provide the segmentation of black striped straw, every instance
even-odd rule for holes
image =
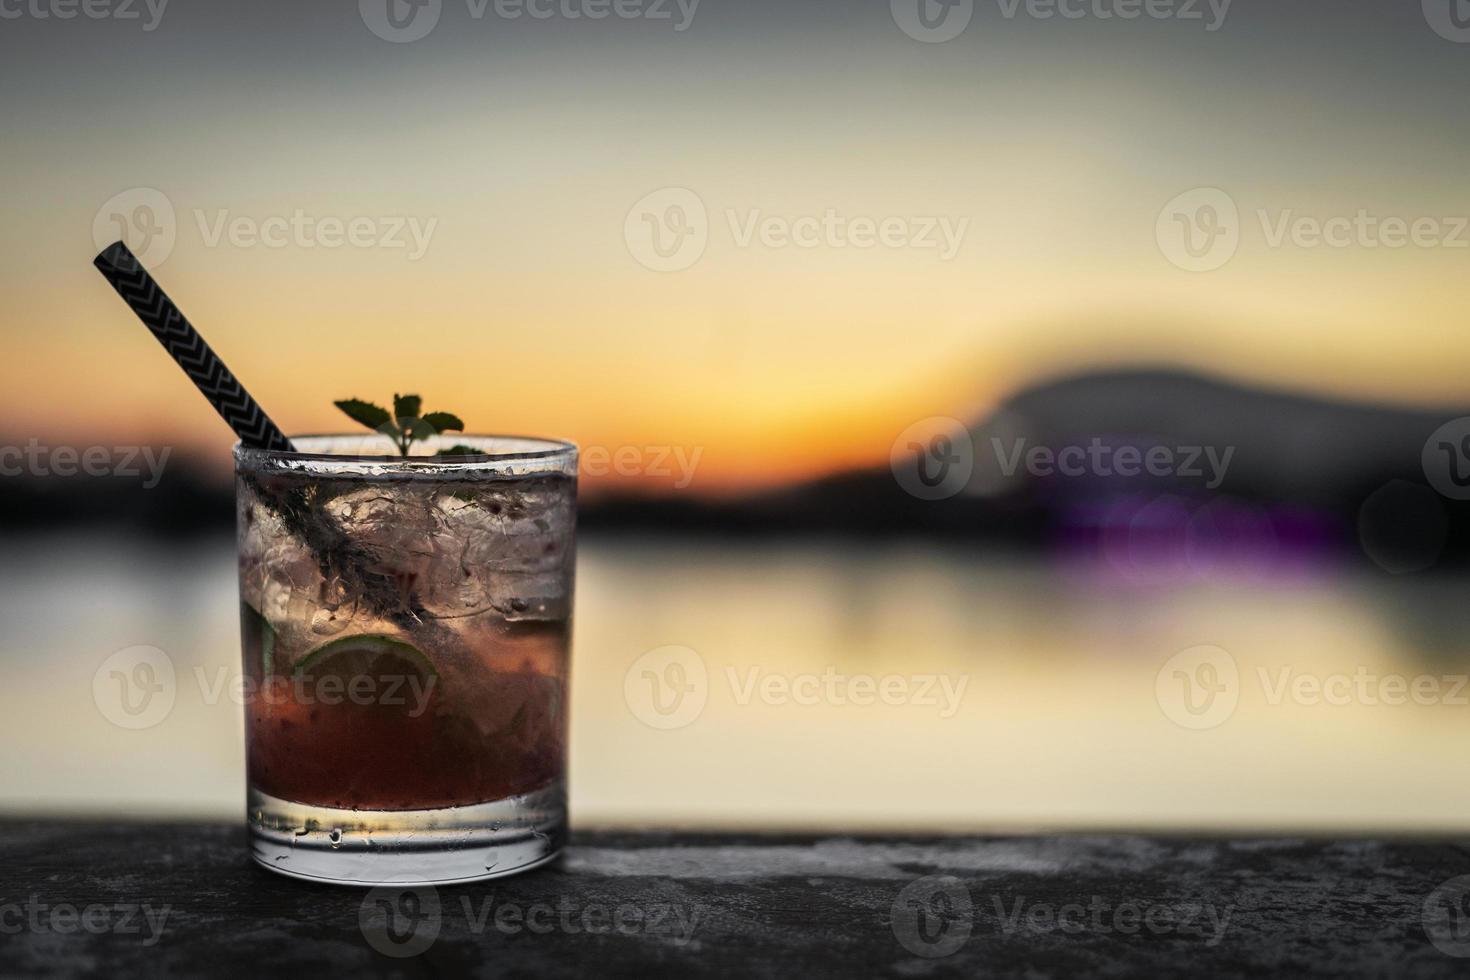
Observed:
[[[123,242],[118,241],[104,249],[94,260],[95,266],[195,384],[218,413],[248,447],[285,452],[295,451],[293,445],[238,381]]]

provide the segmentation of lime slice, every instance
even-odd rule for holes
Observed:
[[[242,600],[240,604],[243,649],[245,653],[247,669],[258,664],[261,672],[260,678],[268,677],[271,672],[274,650],[277,638],[276,631],[260,612]]]
[[[428,677],[437,677],[437,673],[428,657],[414,646],[397,638],[381,635],[356,635],[334,640],[308,653],[295,667],[292,673],[296,676],[337,675],[346,678],[364,676],[403,675],[409,671]]]

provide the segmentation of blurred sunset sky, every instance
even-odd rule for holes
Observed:
[[[684,31],[672,20],[473,17],[463,0],[445,0],[437,27],[411,44],[375,37],[354,2],[209,4],[172,0],[151,32],[135,20],[0,18],[1,289],[8,356],[0,362],[0,439],[13,443],[172,443],[226,467],[231,435],[91,266],[99,207],[136,187],[158,190],[174,209],[175,246],[154,270],[162,284],[282,427],[292,433],[349,429],[330,402],[412,390],[465,418],[471,430],[555,435],[598,447],[700,446],[696,488],[709,492],[766,485],[884,460],[897,433],[924,416],[977,417],[1017,388],[1059,373],[1123,364],[1169,365],[1330,396],[1424,406],[1464,401],[1470,350],[1470,231],[1439,247],[1272,247],[1256,213],[1449,219],[1470,214],[1470,49],[1432,31],[1418,3],[1237,2],[1216,31],[1197,21],[1008,17],[996,2],[977,2],[969,28],[945,44],[915,41],[883,2],[703,0]],[[845,218],[969,221],[953,259],[929,249],[743,245],[726,212],[790,220],[832,211]],[[401,249],[208,244],[220,211],[257,221],[300,211],[314,218],[411,216],[433,230],[422,258]],[[1173,265],[1154,236],[1157,216],[1173,197],[1200,187],[1222,188],[1240,208],[1239,252],[1219,270],[1193,273]],[[667,187],[691,190],[708,210],[708,248],[688,269],[663,273],[643,266],[623,234],[637,202]]]

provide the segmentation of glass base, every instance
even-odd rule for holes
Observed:
[[[564,783],[559,782],[533,793],[470,806],[420,810],[373,811],[321,807],[286,801],[250,788],[248,795],[248,822],[254,861],[278,874],[326,883],[367,886],[386,884],[433,885],[472,882],[519,873],[547,863],[559,854],[566,836]]]

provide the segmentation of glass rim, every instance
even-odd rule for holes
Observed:
[[[488,450],[483,453],[450,456],[418,455],[404,456],[386,453],[341,453],[307,450],[276,450],[245,446],[242,440],[234,444],[232,454],[237,463],[264,466],[303,463],[337,464],[343,466],[366,465],[406,470],[427,467],[446,470],[483,468],[516,463],[563,463],[576,460],[579,446],[569,441],[545,437],[508,434],[444,433],[437,437],[450,444],[462,444]],[[362,432],[303,434],[288,437],[298,446],[309,443],[320,444],[362,443],[375,437],[389,439],[386,435]],[[492,448],[491,443],[501,443],[516,447],[503,452]]]

